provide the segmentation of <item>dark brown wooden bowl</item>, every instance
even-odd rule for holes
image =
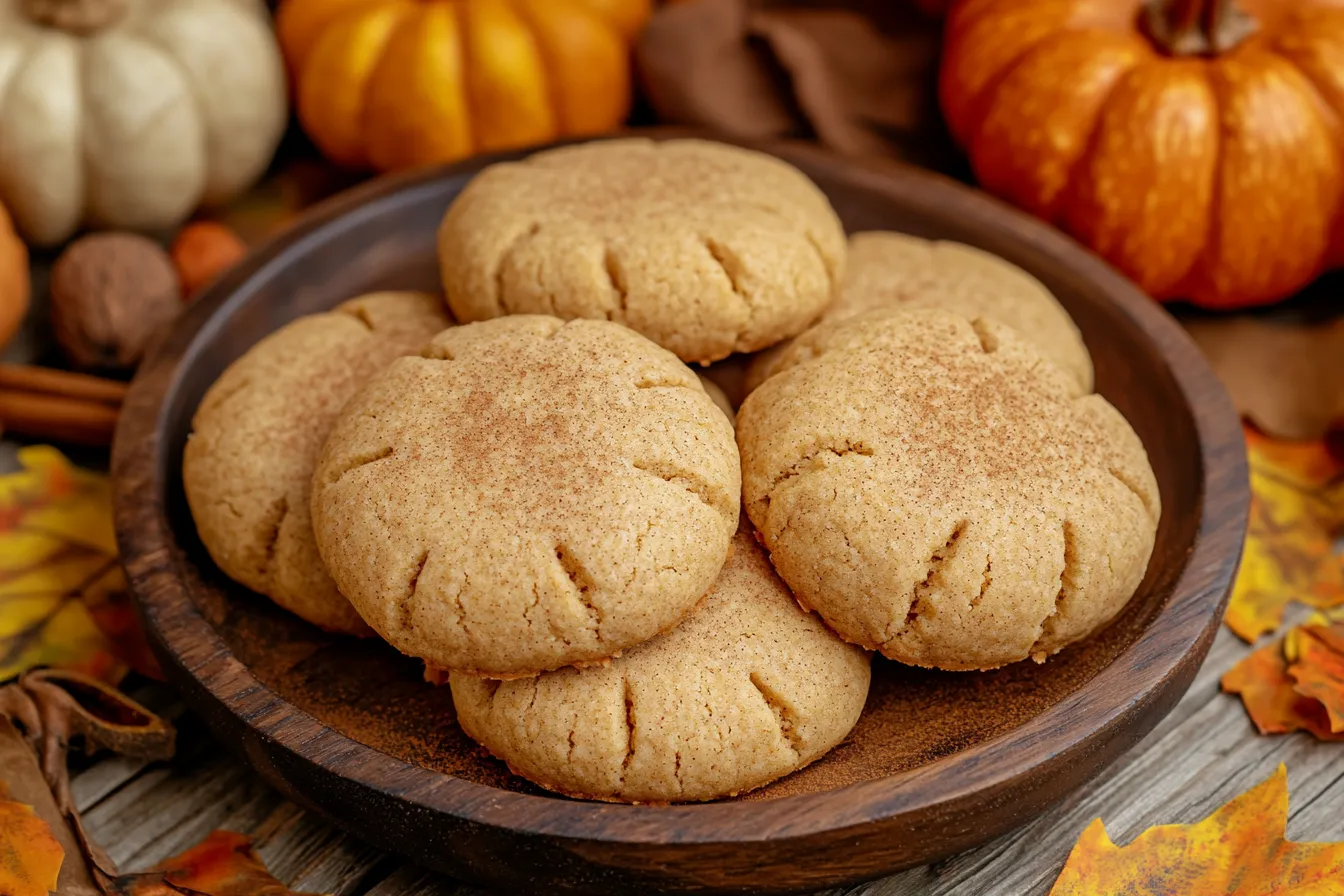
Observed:
[[[1038,666],[1027,661],[987,674],[929,672],[877,659],[866,713],[848,740],[815,766],[738,800],[677,807],[624,806],[571,800],[534,789],[476,750],[457,727],[448,691],[424,684],[419,665],[382,644],[326,636],[222,576],[195,535],[180,483],[180,460],[191,416],[206,387],[244,350],[282,324],[367,290],[395,287],[438,289],[433,234],[447,203],[492,158],[370,183],[314,209],[303,222],[247,259],[192,308],[139,370],[122,413],[113,456],[118,537],[131,584],[165,671],[224,740],[236,746],[277,788],[378,846],[466,879],[511,887],[606,892],[661,888],[678,891],[804,890],[877,876],[979,844],[1035,817],[1135,744],[1178,701],[1208,650],[1237,566],[1249,502],[1243,442],[1233,407],[1192,343],[1166,313],[1108,267],[1061,234],[962,186],[914,168],[844,161],[804,146],[765,147],[800,166],[827,192],[850,230],[884,228],[974,244],[1016,263],[1045,281],[1076,318],[1095,360],[1098,387],[1131,421],[1147,446],[1160,486],[1164,511],[1147,577],[1125,614],[1104,633]]]

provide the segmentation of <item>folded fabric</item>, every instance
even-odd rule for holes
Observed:
[[[935,85],[939,24],[906,3],[877,0],[804,4],[754,0],[686,0],[663,6],[648,24],[636,47],[636,59],[646,95],[661,122],[699,126],[747,139],[807,137],[845,155],[890,155],[945,169],[954,159],[937,110]]]

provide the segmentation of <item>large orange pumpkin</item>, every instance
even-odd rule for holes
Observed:
[[[296,85],[297,109],[301,124],[326,155],[341,164],[385,170],[452,160],[478,152],[514,147],[611,129],[624,119],[630,103],[629,42],[650,14],[650,0],[283,0],[276,15],[279,38]]]
[[[940,88],[942,106],[954,136],[967,149],[977,177],[987,189],[1070,231],[1159,299],[1187,298],[1206,306],[1228,308],[1275,301],[1299,289],[1332,260],[1331,238],[1344,189],[1344,0],[972,0],[953,7],[947,25]]]

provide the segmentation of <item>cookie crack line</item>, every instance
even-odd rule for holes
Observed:
[[[282,495],[272,504],[268,517],[266,530],[267,534],[264,543],[264,566],[262,570],[263,576],[269,578],[275,557],[276,547],[279,538],[282,525],[289,513],[290,509],[287,496]]]
[[[1075,592],[1074,572],[1078,561],[1074,527],[1070,521],[1066,520],[1061,523],[1061,531],[1063,543],[1063,554],[1060,577],[1060,585],[1050,612],[1042,619],[1032,646],[1032,653],[1036,652],[1050,620],[1058,615],[1062,602]]]
[[[615,300],[615,306],[607,311],[606,316],[608,320],[623,322],[627,319],[629,298],[628,285],[624,273],[620,268],[619,259],[609,245],[604,248],[603,255],[603,266],[609,281],[611,290]]]
[[[373,451],[357,454],[348,459],[340,468],[328,473],[327,480],[328,484],[337,484],[348,474],[359,468],[385,460],[392,456],[395,448],[388,446]]]
[[[947,563],[955,556],[957,544],[969,526],[969,520],[961,520],[954,528],[943,545],[933,552],[928,562],[924,579],[913,587],[911,599],[903,623],[897,631],[888,634],[884,640],[884,645],[903,636],[920,617],[923,599],[934,587],[936,580],[940,579]]]
[[[1107,473],[1119,482],[1138,499],[1150,521],[1155,524],[1159,522],[1160,515],[1152,505],[1151,501],[1133,478],[1117,468],[1112,466],[1107,468]]]
[[[494,309],[493,316],[497,317],[506,315],[509,311],[504,300],[504,274],[507,265],[524,244],[534,238],[541,228],[541,221],[532,221],[528,226],[513,237],[500,254],[495,266],[493,280],[494,290],[493,299]]]
[[[826,274],[832,298],[838,295],[841,287],[839,272],[836,265],[829,260],[822,248],[819,240],[811,230],[805,230],[804,235],[805,239],[813,249]]]
[[[734,516],[736,510],[727,494],[713,486],[694,472],[647,461],[638,461],[631,464],[632,468],[669,483],[681,486],[694,495],[709,508],[727,517]]]
[[[992,558],[987,555],[983,575],[981,587],[978,594],[972,599],[971,604],[972,608],[977,607],[982,603],[985,596],[992,583]]]
[[[874,456],[875,452],[871,447],[861,442],[855,442],[847,439],[838,445],[819,445],[799,458],[790,466],[773,477],[767,489],[768,495],[784,482],[809,471],[803,467],[810,464],[824,454],[842,457],[854,455],[869,457]]]
[[[722,243],[711,237],[702,237],[702,243],[710,256],[722,271],[728,282],[732,292],[745,306],[748,318],[738,332],[733,349],[740,352],[745,344],[746,335],[753,331],[756,314],[758,309],[741,283],[743,265],[740,259]]]
[[[411,574],[408,581],[407,593],[399,603],[399,612],[402,630],[407,630],[411,628],[410,619],[411,613],[410,608],[411,602],[415,599],[419,581],[429,559],[429,551],[425,550],[420,552],[412,566]]]
[[[624,712],[626,724],[627,741],[621,767],[618,786],[623,789],[635,749],[636,722],[633,690],[628,677],[622,679]]]
[[[686,389],[694,391],[696,387],[688,383],[659,377],[655,375],[644,375],[635,384],[635,389],[642,390],[660,388],[677,388]]]
[[[589,616],[590,626],[597,641],[601,642],[602,638],[601,631],[603,620],[601,611],[593,601],[591,593],[597,585],[592,577],[580,562],[564,544],[558,544],[555,550],[557,561],[569,580],[574,585],[578,600],[585,608]]]
[[[343,307],[336,309],[336,313],[338,313],[357,322],[370,332],[376,332],[375,324],[369,315],[367,309],[361,306],[356,306],[352,307]]]
[[[804,744],[796,726],[796,718],[787,705],[772,688],[767,685],[756,672],[751,672],[748,677],[751,684],[761,696],[767,707],[775,717],[781,736],[796,758],[802,756]]]
[[[969,322],[978,340],[984,354],[994,354],[998,349],[1000,344],[996,335],[992,332],[984,319],[976,318]]]

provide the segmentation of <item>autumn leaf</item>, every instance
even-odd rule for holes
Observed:
[[[1323,442],[1283,442],[1273,440],[1247,427],[1246,434],[1252,494],[1250,517],[1242,564],[1228,606],[1226,624],[1248,643],[1280,626],[1286,605],[1294,600],[1320,609],[1344,605],[1344,563],[1335,551],[1334,536],[1344,522],[1344,464],[1330,453]]]
[[[20,472],[0,477],[0,680],[9,679],[34,666],[52,666],[80,671],[112,683],[119,681],[129,664],[149,675],[158,671],[137,622],[117,555],[111,516],[110,486],[105,476],[75,468],[54,448],[38,446],[19,449]]]
[[[1166,825],[1149,828],[1124,848],[1113,844],[1099,818],[1082,833],[1049,896],[1116,896],[1120,894],[1180,894],[1184,896],[1228,896],[1232,894],[1335,894],[1344,875],[1344,844],[1290,842],[1285,839],[1288,805],[1286,771],[1281,764],[1274,776],[1226,804],[1202,821],[1191,825]]]
[[[305,896],[294,892],[271,875],[252,848],[250,839],[244,835],[228,831],[215,831],[201,843],[185,852],[162,863],[150,872],[121,876],[108,886],[109,896],[198,896]]]
[[[1298,636],[1293,640],[1291,648],[1285,645],[1285,653],[1290,662],[1287,673],[1292,680],[1295,692],[1319,703],[1326,713],[1330,731],[1344,739],[1344,624],[1330,627],[1306,626],[1294,630]]]
[[[62,847],[53,835],[46,821],[38,817],[31,806],[0,797],[0,893],[4,896],[47,896],[56,886],[64,855]]]
[[[1221,677],[1222,690],[1240,696],[1248,714],[1261,734],[1279,734],[1302,730],[1307,731],[1322,740],[1344,740],[1344,732],[1332,732],[1329,715],[1319,701],[1300,692],[1290,671],[1290,663],[1285,654],[1285,642],[1280,640],[1254,651]]]

